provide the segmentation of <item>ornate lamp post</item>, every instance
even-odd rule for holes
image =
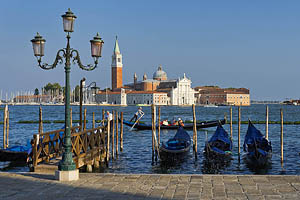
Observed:
[[[46,63],[42,63],[42,58],[44,55],[44,48],[46,40],[41,37],[38,32],[34,39],[31,40],[33,46],[33,50],[38,62],[39,67],[46,70],[53,69],[59,64],[63,64],[63,57],[65,60],[65,123],[65,137],[63,146],[64,150],[61,161],[58,168],[59,172],[63,175],[58,175],[59,180],[74,180],[78,179],[78,171],[73,161],[72,156],[71,146],[70,111],[70,73],[71,59],[73,59],[73,63],[77,62],[78,65],[81,69],[89,71],[94,70],[97,66],[99,57],[101,57],[101,53],[103,42],[98,33],[91,41],[91,54],[94,59],[94,65],[88,64],[90,65],[84,66],[81,62],[79,53],[76,49],[70,48],[70,35],[74,30],[74,22],[76,17],[69,8],[68,11],[62,16],[63,20],[63,26],[64,30],[67,34],[67,43],[66,48],[61,49],[57,51],[55,62],[51,65]],[[77,173],[77,174],[74,178],[74,173]]]

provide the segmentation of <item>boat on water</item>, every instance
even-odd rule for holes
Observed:
[[[1,149],[0,150],[0,161],[3,162],[9,161],[14,162],[22,163],[26,164],[27,163],[27,159],[31,150],[31,146],[30,142],[27,142],[27,145],[25,146],[18,145],[10,147],[11,148]]]
[[[244,143],[243,148],[246,154],[245,154],[244,158],[248,164],[252,166],[261,167],[266,166],[269,162],[272,156],[272,149],[271,142],[267,140],[261,132],[254,126],[250,120],[249,119],[248,129],[246,134]]]
[[[206,142],[204,150],[204,154],[206,158],[210,159],[223,161],[227,159],[228,160],[232,159],[231,158],[232,152],[232,141],[228,134],[222,126],[221,124],[218,124],[217,128],[215,132],[211,138]]]
[[[167,142],[163,142],[159,149],[160,155],[160,159],[163,161],[174,161],[180,159],[184,159],[184,157],[190,150],[192,143],[191,144],[191,139],[189,135],[184,129],[184,128],[180,126],[177,131],[174,137],[169,139]]]
[[[204,105],[204,107],[219,107],[217,105],[213,104],[206,104],[208,105]]]
[[[222,125],[226,123],[226,120],[224,119],[220,120],[204,121],[198,122],[196,123],[197,129],[204,128],[206,128],[218,126],[219,123],[222,124]],[[134,125],[134,128],[138,130],[152,130],[152,126],[153,125],[140,122],[135,124],[136,123],[132,122],[124,120],[123,123],[124,124],[131,127]],[[161,126],[160,124],[160,129],[177,129],[180,127],[177,125],[172,125],[170,124],[166,125],[162,124]],[[186,123],[185,121],[184,125],[184,129],[189,129],[189,130],[193,129],[193,123]],[[156,125],[156,128],[158,128],[158,125]]]
[[[148,106],[152,106],[149,104],[136,104],[136,106],[141,107]]]

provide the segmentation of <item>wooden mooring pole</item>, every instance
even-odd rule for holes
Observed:
[[[106,159],[107,165],[109,161],[110,147],[110,128],[111,122],[108,117],[107,122],[107,139],[106,154]]]
[[[265,138],[268,139],[268,131],[269,117],[269,113],[268,104],[266,107],[266,126],[265,124],[266,133]]]
[[[121,129],[120,132],[121,130],[120,137],[120,150],[123,151],[123,112],[121,112],[121,120],[120,124],[121,122],[120,129]]]
[[[197,127],[195,107],[195,104],[192,105],[193,113],[193,147],[195,155],[196,160],[197,158]]]
[[[115,145],[116,151],[116,157],[118,154],[118,150],[119,152],[118,147],[118,141],[119,137],[118,139],[118,134],[119,128],[118,130],[119,122],[118,117],[118,113],[116,110],[116,116],[115,114],[116,118],[116,147]]]
[[[159,146],[157,141],[156,132],[156,108],[154,104],[152,104],[152,158],[154,158],[154,152],[155,154],[155,159],[157,162],[157,157],[159,157]]]
[[[280,139],[281,149],[281,164],[283,164],[284,155],[283,154],[283,111],[281,107],[280,111],[280,115],[281,129],[281,135]]]
[[[95,113],[93,111],[92,116],[93,114],[92,118],[93,116],[92,121],[92,127],[95,128]]]
[[[102,124],[104,127],[105,123],[104,124],[105,117],[105,111],[106,110],[102,109]]]
[[[83,130],[82,127],[83,123],[82,122],[82,110],[83,96],[83,83],[85,80],[85,79],[84,77],[81,81],[80,79],[80,93],[79,97],[80,107],[79,116],[80,114],[79,118],[80,116],[79,120],[81,132]]]
[[[83,126],[83,130],[86,130],[86,118],[87,110],[88,109],[84,108],[84,123],[83,121],[84,125]]]
[[[6,149],[6,140],[7,126],[7,116],[8,106],[6,105],[4,109],[3,126],[3,149]]]
[[[238,110],[238,156],[240,156],[240,136],[241,122],[241,108],[239,105]]]
[[[233,139],[233,134],[232,121],[232,105],[230,108],[230,135],[232,141]]]
[[[42,113],[42,108],[40,105],[39,110],[39,127],[38,132],[39,134],[43,133],[43,128]]]
[[[115,143],[114,139],[115,125],[115,111],[113,111],[112,115],[113,113],[112,119],[113,117],[112,122],[113,120],[112,125],[112,159],[114,159],[115,149],[114,145]]]
[[[153,103],[151,107],[152,121],[152,162],[154,159],[154,133],[155,129],[154,131],[155,127],[155,121],[154,123],[155,119],[155,115],[154,112],[155,108]]]
[[[72,112],[72,108],[70,108],[70,127],[74,126],[73,125]]]
[[[6,126],[6,146],[8,149],[9,145],[9,110],[7,110]]]
[[[161,126],[160,128],[161,124],[161,108],[159,105],[158,110],[158,143],[160,146],[160,130]]]

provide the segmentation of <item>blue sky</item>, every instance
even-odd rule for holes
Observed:
[[[64,69],[61,65],[52,70],[46,71],[38,67],[32,49],[31,40],[38,31],[46,40],[45,56],[43,60],[49,64],[53,62],[58,49],[65,47],[66,41],[62,26],[62,20],[61,15],[70,7],[77,17],[75,24],[75,30],[72,34],[71,46],[79,51],[84,64],[92,63],[89,40],[99,32],[105,43],[103,49],[103,56],[100,60],[100,66],[92,72],[82,71],[77,65],[72,65],[71,74],[71,83],[74,88],[82,77],[87,77],[87,83],[94,81],[102,88],[111,86],[111,57],[114,45],[115,36],[118,35],[120,49],[123,56],[123,83],[132,82],[134,71],[140,80],[145,72],[149,79],[161,63],[169,78],[175,78],[182,77],[184,72],[193,81],[192,86],[215,85],[222,87],[245,87],[250,89],[251,99],[258,100],[283,100],[287,98],[300,98],[299,89],[300,59],[300,1],[253,0],[249,1],[234,0],[192,1],[160,0],[144,1],[139,0],[91,1],[58,1],[12,0],[1,2],[0,11],[0,58],[1,62],[0,81],[0,88],[3,94],[40,88],[49,82],[58,82],[64,86]]]

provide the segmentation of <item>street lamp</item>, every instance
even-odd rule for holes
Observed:
[[[73,59],[73,63],[77,62],[78,65],[81,69],[89,71],[94,70],[97,66],[99,57],[101,57],[101,52],[104,41],[100,37],[98,33],[91,41],[90,39],[91,47],[91,54],[94,59],[94,65],[88,64],[90,65],[84,66],[81,62],[79,53],[76,49],[70,48],[70,35],[74,30],[74,22],[76,17],[69,8],[68,11],[62,16],[63,20],[63,26],[64,30],[67,34],[67,44],[65,48],[58,50],[54,63],[50,65],[46,63],[42,63],[42,58],[44,55],[44,49],[46,40],[38,33],[31,41],[33,46],[34,55],[37,59],[39,67],[43,69],[48,70],[55,68],[59,64],[63,64],[63,57],[65,60],[65,123],[65,137],[63,146],[64,150],[61,161],[58,166],[59,172],[64,175],[59,175],[59,179],[70,180],[78,179],[78,172],[72,158],[71,143],[70,104],[70,73],[71,59]],[[76,178],[72,178],[72,173],[77,173]]]

